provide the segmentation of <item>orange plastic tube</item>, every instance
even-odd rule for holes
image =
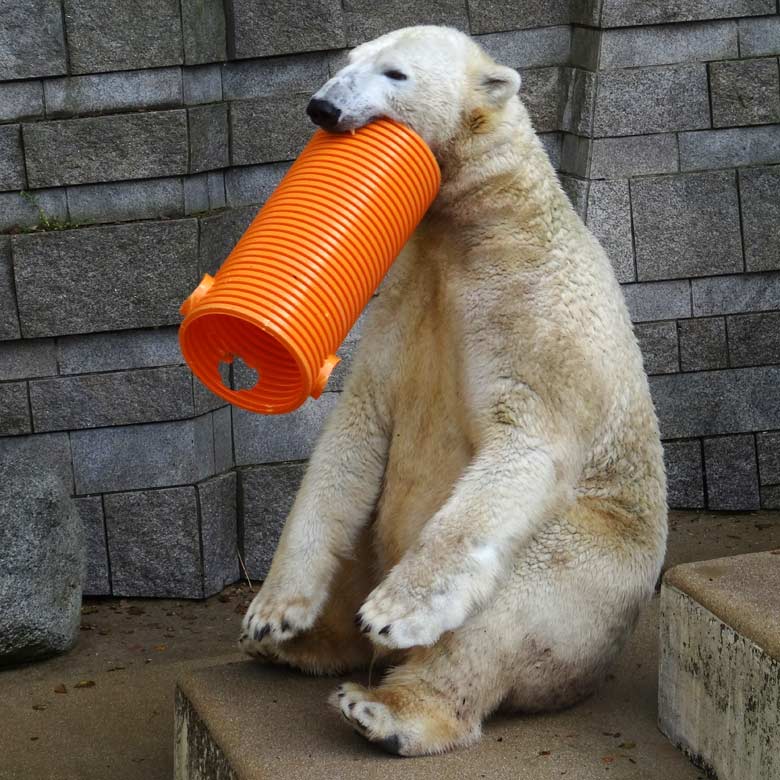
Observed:
[[[182,353],[192,370],[205,386],[234,405],[265,414],[286,413],[299,407],[310,396],[319,398],[338,359],[334,354],[438,193],[441,171],[425,142],[408,127],[388,120],[378,120],[349,135],[317,131],[213,278],[208,273],[179,310],[185,317],[178,332]],[[258,382],[250,389],[233,390],[223,384],[219,366],[238,357],[258,373]]]

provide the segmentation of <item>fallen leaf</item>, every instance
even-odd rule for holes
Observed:
[[[633,741],[624,741],[618,745],[618,748],[625,749],[633,749],[636,747],[636,743]]]
[[[85,688],[90,688],[95,686],[95,682],[92,680],[82,680],[75,684],[74,688],[80,689]]]
[[[43,704],[34,704],[33,706],[32,704],[32,709],[38,711],[42,711],[47,709],[47,705]]]
[[[539,751],[538,754],[540,756],[549,756],[551,755],[551,751],[550,751],[544,750],[546,751]]]
[[[36,741],[40,738],[37,736],[32,736],[31,738],[30,736],[30,741]]]
[[[603,756],[601,760],[604,764],[610,764],[614,763],[615,759],[615,757],[611,756]]]
[[[67,693],[67,689],[65,685],[64,684],[60,684],[53,689],[55,693],[61,694],[65,694]]]
[[[158,652],[163,652],[167,649],[167,645],[164,644],[154,645],[153,649]]]

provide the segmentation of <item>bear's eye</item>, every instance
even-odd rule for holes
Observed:
[[[384,71],[383,75],[388,78],[399,81],[408,79],[407,75],[400,71],[395,69],[390,69],[385,71]]]

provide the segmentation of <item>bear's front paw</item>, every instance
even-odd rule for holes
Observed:
[[[373,591],[358,612],[357,620],[362,630],[374,643],[390,648],[401,649],[417,646],[429,646],[435,643],[444,632],[459,627],[467,615],[457,594],[446,588],[438,588],[432,591],[425,588],[415,588],[414,582],[392,574]]]
[[[318,617],[323,600],[301,594],[290,595],[279,589],[266,585],[256,594],[247,611],[242,622],[242,633],[239,641],[240,645],[251,643],[255,649],[264,644],[269,645],[289,640],[312,627]]]

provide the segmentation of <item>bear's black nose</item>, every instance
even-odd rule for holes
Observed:
[[[312,121],[317,125],[326,129],[333,129],[336,125],[341,114],[341,110],[327,100],[312,98],[307,107],[306,112]]]

